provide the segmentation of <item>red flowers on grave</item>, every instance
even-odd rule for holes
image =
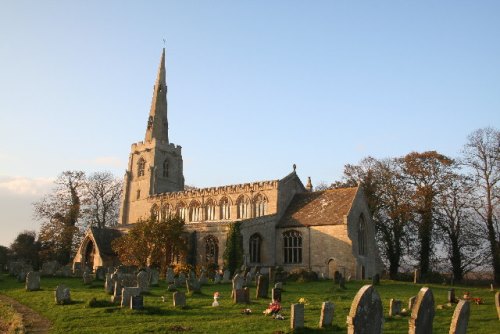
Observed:
[[[476,297],[472,297],[470,293],[470,292],[466,291],[464,295],[464,299],[473,302],[478,305],[483,304],[483,302],[482,298]]]
[[[271,303],[270,303],[268,307],[263,313],[265,315],[277,315],[281,310],[281,306],[279,302],[275,301]]]

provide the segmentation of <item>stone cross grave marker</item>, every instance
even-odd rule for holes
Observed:
[[[412,309],[410,318],[409,323],[409,334],[432,334],[433,326],[433,320],[435,313],[434,299],[433,294],[430,288],[424,287],[419,290],[415,304]]]
[[[145,271],[140,271],[137,275],[137,287],[139,287],[140,288],[142,292],[148,292],[149,290],[149,274]]]
[[[70,289],[64,285],[62,284],[57,286],[54,294],[55,296],[55,300],[56,304],[62,305],[65,304],[69,304],[71,301],[70,293]]]
[[[402,303],[400,300],[392,299],[390,299],[389,312],[389,316],[392,317],[400,314],[401,313]]]
[[[268,296],[269,282],[266,276],[262,275],[258,276],[258,277],[256,293],[256,298],[267,298]]]
[[[383,315],[383,306],[379,295],[372,285],[365,285],[357,292],[351,305],[350,311],[347,317],[347,334],[378,334],[382,333],[383,324],[384,320]]]
[[[141,294],[141,288],[139,287],[123,287],[122,290],[121,298],[121,302],[120,307],[125,307],[130,306],[131,302],[130,301],[132,296],[137,296]]]
[[[176,307],[182,307],[186,306],[186,297],[184,292],[180,292],[178,291],[173,293],[173,306]]]
[[[290,318],[291,320],[290,325],[292,330],[293,330],[304,327],[304,304],[299,303],[297,304],[292,304],[291,307],[291,314]]]
[[[456,307],[453,315],[450,327],[449,334],[466,334],[467,330],[470,313],[470,302],[465,300],[461,300]]]
[[[320,316],[319,327],[322,328],[332,325],[334,316],[334,304],[331,302],[327,301],[322,303],[321,313]]]
[[[40,273],[38,272],[31,271],[27,273],[26,278],[26,291],[35,291],[40,289]]]

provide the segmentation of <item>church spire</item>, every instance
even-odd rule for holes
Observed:
[[[165,48],[163,48],[154,89],[150,111],[147,124],[147,128],[145,138],[145,142],[150,142],[153,138],[160,141],[164,141],[168,143],[168,130],[167,107],[167,100],[166,96],[167,92],[165,62]]]

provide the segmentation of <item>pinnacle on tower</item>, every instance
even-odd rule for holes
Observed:
[[[167,107],[167,96],[166,98],[167,90],[166,80],[165,59],[165,48],[163,48],[154,89],[150,111],[147,124],[147,128],[145,138],[145,142],[150,142],[153,138],[159,141],[164,141],[168,143],[168,130]]]

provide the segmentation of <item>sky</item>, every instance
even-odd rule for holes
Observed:
[[[291,172],[293,163],[304,183],[309,175],[314,185],[321,181],[329,183],[341,178],[344,164],[356,163],[366,156],[381,158],[401,156],[413,151],[436,150],[451,157],[457,157],[469,134],[479,128],[500,124],[500,1],[337,1],[260,1],[43,1],[2,0],[0,18],[0,244],[8,246],[22,230],[38,230],[40,223],[33,219],[32,203],[48,192],[56,176],[65,170],[110,171],[119,177],[123,177],[132,143],[143,140],[161,49],[166,46],[169,131],[170,141],[183,147],[184,173],[187,184],[202,187],[279,179]]]

